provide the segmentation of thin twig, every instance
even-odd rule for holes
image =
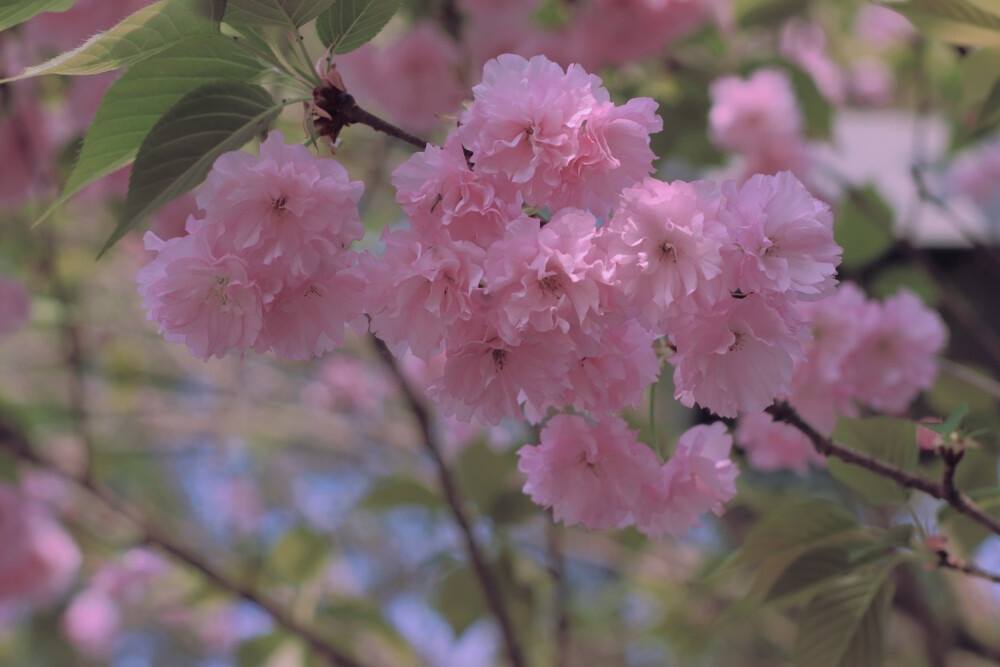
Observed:
[[[463,503],[456,484],[444,459],[439,445],[432,429],[431,416],[422,398],[418,396],[401,370],[386,344],[375,336],[370,336],[380,357],[397,381],[407,405],[418,423],[422,444],[433,459],[445,499],[464,539],[466,551],[487,604],[499,624],[508,658],[513,667],[526,667],[526,662],[514,629],[514,625],[499,587],[487,564],[486,559],[472,529],[471,524],[463,508]]]
[[[937,566],[944,569],[948,569],[958,571],[967,575],[983,579],[1000,585],[1000,575],[989,572],[954,557],[944,550],[940,550],[935,553],[938,557]]]
[[[944,479],[937,481],[910,472],[864,453],[838,443],[820,433],[807,423],[787,401],[777,401],[766,410],[776,420],[792,426],[804,434],[810,441],[817,452],[824,456],[832,456],[850,464],[864,468],[879,475],[893,480],[904,487],[916,489],[938,499],[944,500],[957,511],[983,526],[993,533],[1000,536],[1000,521],[986,512],[965,494],[954,487],[954,483]]]
[[[91,478],[70,473],[35,452],[24,435],[6,423],[0,421],[0,447],[21,460],[55,474],[82,489],[128,520],[138,531],[141,542],[155,546],[176,560],[201,573],[216,586],[236,596],[255,604],[271,615],[275,622],[291,634],[303,640],[317,656],[338,667],[363,667],[361,663],[344,653],[313,629],[300,623],[286,610],[273,600],[206,562],[201,556],[155,525],[111,491]]]
[[[571,622],[569,612],[569,594],[566,576],[565,556],[562,546],[562,528],[553,520],[547,524],[547,547],[551,561],[550,566],[550,574],[553,580],[554,590],[554,607],[555,633],[553,667],[569,667],[570,663],[571,629]]]
[[[361,108],[356,103],[344,109],[344,114],[350,124],[360,123],[368,126],[378,131],[407,142],[421,150],[426,148],[428,142],[380,118]]]

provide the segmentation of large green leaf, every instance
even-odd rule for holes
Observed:
[[[19,24],[42,12],[64,12],[73,6],[75,0],[3,0],[0,4],[0,32]]]
[[[442,506],[443,502],[440,497],[423,484],[409,477],[392,476],[377,480],[372,488],[361,502],[361,506],[368,509],[381,510],[390,509],[401,506],[422,506],[434,509]]]
[[[183,97],[159,120],[147,136],[139,150],[133,168],[124,212],[117,227],[102,250],[102,254],[136,224],[164,204],[200,183],[209,172],[214,161],[223,153],[239,149],[256,134],[264,130],[280,111],[284,103],[275,103],[270,94],[259,86],[233,81],[215,81],[200,86]]]
[[[188,37],[153,57],[131,67],[108,89],[88,131],[76,162],[62,193],[43,215],[43,219],[90,183],[131,163],[144,139],[164,113],[187,93],[201,85],[217,79],[248,80],[258,75],[264,66],[230,38],[219,34]]]
[[[883,5],[900,13],[908,19],[923,33],[933,38],[950,43],[965,46],[996,47],[1000,46],[1000,12],[995,10],[991,0],[909,0],[905,2],[888,2]]]
[[[918,459],[915,426],[912,422],[884,417],[876,417],[871,419],[858,420],[843,418],[839,419],[833,434],[833,439],[885,462],[909,471],[915,469]],[[833,476],[859,493],[873,504],[904,503],[910,491],[893,481],[856,465],[848,464],[831,457],[828,461],[828,469]]]
[[[224,21],[229,24],[247,26],[274,26],[295,29],[315,18],[328,8],[341,0],[228,0]]]
[[[39,65],[27,68],[23,73],[11,80],[50,74],[75,75],[89,75],[127,67],[152,56],[193,35],[208,34],[218,31],[218,23],[215,19],[218,5],[214,0],[162,0],[132,14],[110,29],[96,35],[79,47]]]
[[[813,597],[801,615],[794,650],[794,662],[797,667],[878,667],[882,666],[888,613],[893,591],[888,567],[876,571],[856,573],[837,580]]]
[[[799,501],[783,506],[760,521],[747,537],[734,564],[739,565],[755,563],[786,550],[796,550],[825,543],[858,534],[860,527],[856,519],[838,505],[829,501],[813,498]]]
[[[338,0],[338,2],[320,15],[316,24],[318,34],[324,45],[329,46],[335,43],[332,53],[339,54],[347,53],[361,46],[376,36],[392,17],[400,6],[401,0]]]
[[[269,561],[275,574],[284,582],[299,584],[309,581],[320,572],[331,550],[331,542],[329,538],[314,532],[301,524],[292,529],[281,538],[272,550]]]

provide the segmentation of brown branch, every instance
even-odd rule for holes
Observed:
[[[0,420],[0,447],[21,460],[55,474],[80,488],[128,520],[138,531],[141,542],[155,546],[179,562],[199,572],[217,587],[258,606],[271,615],[275,622],[291,634],[303,640],[314,653],[337,667],[363,667],[361,663],[344,653],[313,629],[299,622],[286,610],[273,600],[206,562],[200,555],[175,540],[173,536],[154,525],[145,517],[111,491],[88,476],[71,474],[34,451],[24,434]]]
[[[986,512],[970,498],[955,487],[953,480],[944,479],[937,481],[910,472],[864,453],[838,443],[820,433],[807,423],[787,401],[777,401],[766,410],[775,420],[786,423],[803,433],[810,441],[817,452],[826,457],[832,456],[850,464],[864,468],[881,476],[891,479],[902,486],[919,490],[935,498],[944,500],[957,511],[983,526],[993,533],[1000,536],[1000,521]]]
[[[938,558],[937,565],[940,568],[953,570],[961,572],[967,575],[983,579],[995,583],[1000,584],[1000,575],[989,572],[952,556],[945,550],[939,550],[935,552]]]
[[[566,577],[565,555],[562,546],[562,534],[560,526],[552,519],[547,525],[547,535],[548,549],[551,560],[550,571],[555,591],[554,596],[555,638],[553,667],[569,667],[570,663],[571,630],[571,622],[568,605],[569,601],[569,594]]]
[[[354,98],[339,86],[339,81],[330,81],[327,85],[315,88],[313,92],[313,123],[319,136],[326,136],[335,141],[344,127],[354,124],[362,124],[393,137],[403,140],[421,150],[425,149],[428,142],[374,115],[358,106]]]
[[[508,610],[500,589],[487,564],[486,559],[472,529],[471,524],[463,508],[463,501],[432,430],[431,416],[422,398],[417,394],[403,374],[391,352],[383,341],[372,334],[371,339],[380,357],[397,381],[407,405],[417,421],[423,447],[430,455],[434,462],[444,497],[454,519],[463,535],[466,551],[487,604],[500,627],[509,661],[513,667],[526,667],[526,663]]]

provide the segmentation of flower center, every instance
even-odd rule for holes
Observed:
[[[663,241],[660,245],[658,249],[661,260],[676,263],[677,261],[677,254],[675,246],[671,243],[667,241]]]
[[[728,349],[729,352],[738,352],[744,347],[746,335],[742,330],[736,329],[735,330],[731,329],[735,339]]]
[[[505,350],[499,349],[494,349],[492,352],[492,356],[496,372],[502,371],[506,362],[508,354]]]

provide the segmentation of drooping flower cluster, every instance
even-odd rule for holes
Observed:
[[[166,340],[185,343],[193,356],[205,359],[224,356],[232,350],[274,351],[282,359],[308,359],[342,344],[345,324],[363,323],[361,294],[364,286],[355,265],[357,255],[347,247],[364,235],[357,208],[364,184],[350,181],[345,169],[334,160],[314,158],[304,145],[286,145],[280,132],[274,132],[261,144],[259,158],[239,151],[219,157],[196,199],[205,217],[188,219],[187,235],[164,241],[151,232],[146,234],[146,247],[158,254],[137,276],[148,318],[157,322]]]
[[[656,539],[667,533],[680,538],[692,527],[700,524],[699,515],[709,511],[721,514],[723,504],[735,496],[738,468],[728,459],[732,441],[721,421],[708,426],[697,426],[682,434],[673,457],[664,465],[650,448],[637,441],[636,435],[621,418],[607,418],[591,426],[582,416],[561,414],[553,417],[541,431],[541,445],[526,445],[519,450],[519,469],[528,476],[524,489],[536,503],[552,508],[554,518],[570,525],[580,523],[592,530],[635,524],[639,530]]]
[[[909,291],[904,290],[880,304],[866,298],[858,287],[845,283],[831,296],[821,301],[797,304],[798,313],[811,323],[811,339],[803,344],[804,356],[796,362],[788,399],[810,424],[826,435],[832,434],[838,415],[856,416],[858,405],[890,414],[903,412],[920,391],[930,387],[936,374],[936,357],[945,345],[947,333],[941,318]],[[742,415],[737,436],[740,444],[746,448],[751,464],[763,470],[790,468],[804,474],[808,463],[819,461],[809,441],[798,431],[784,424],[776,423],[766,414]]]

